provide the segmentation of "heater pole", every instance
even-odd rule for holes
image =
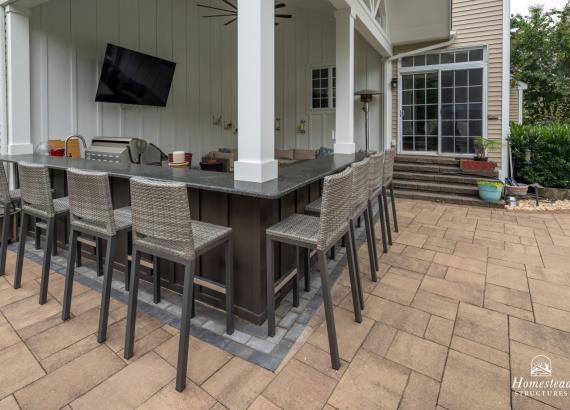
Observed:
[[[368,154],[369,150],[369,104],[370,103],[366,102],[363,105],[363,110],[365,114],[365,150]]]

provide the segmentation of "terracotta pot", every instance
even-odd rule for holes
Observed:
[[[492,172],[496,169],[497,165],[495,162],[489,161],[482,161],[462,159],[460,162],[460,167],[462,171],[477,171]]]

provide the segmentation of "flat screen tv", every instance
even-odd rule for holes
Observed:
[[[154,106],[166,106],[172,82],[176,64],[172,62],[121,47],[108,43],[106,50],[95,101],[102,102]]]

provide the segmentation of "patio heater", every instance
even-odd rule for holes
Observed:
[[[381,95],[380,91],[366,89],[356,92],[355,95],[360,97],[360,100],[363,105],[362,109],[365,114],[365,150],[367,154],[369,151],[370,132],[369,125],[369,103],[373,101],[374,96]]]

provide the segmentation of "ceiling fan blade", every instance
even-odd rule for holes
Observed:
[[[197,4],[197,7],[205,8],[215,10],[227,12],[232,13],[236,12],[234,10],[230,10],[216,7],[210,6],[209,5]]]
[[[208,15],[202,16],[203,18],[207,18],[224,17],[233,17],[237,15],[234,13],[232,14],[226,14]]]
[[[224,24],[224,26],[227,26],[231,24],[237,20],[237,17],[232,19],[231,20]]]
[[[233,4],[227,0],[222,0],[223,2],[231,7],[236,10],[237,10],[237,7]]]
[[[278,18],[284,18],[291,19],[293,16],[289,14],[275,14],[275,17]]]
[[[275,5],[275,9],[283,8],[287,7],[285,3],[279,3]]]

